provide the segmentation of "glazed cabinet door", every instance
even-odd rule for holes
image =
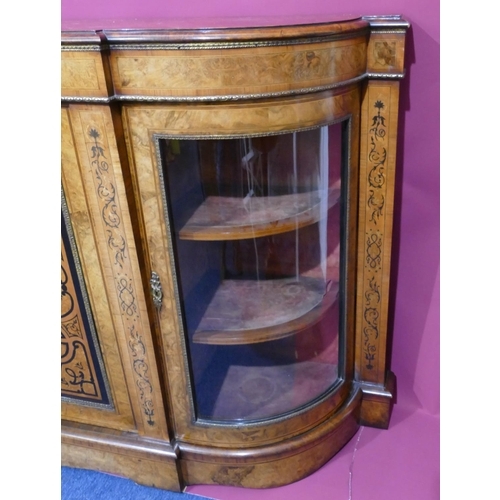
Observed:
[[[313,446],[330,431],[345,436],[357,429],[355,410],[361,396],[353,384],[357,169],[360,90],[354,85],[345,89],[298,98],[230,104],[178,105],[124,105],[123,115],[146,248],[147,265],[156,306],[156,321],[162,337],[174,419],[174,428],[188,482],[225,482],[220,465],[241,447],[269,446],[264,464],[257,465],[250,483],[270,481],[257,469],[273,470],[273,459],[288,453],[290,467],[298,467],[301,457],[287,440],[318,427],[305,438]],[[314,453],[325,456],[339,443],[327,439]],[[212,453],[223,453],[217,460]]]

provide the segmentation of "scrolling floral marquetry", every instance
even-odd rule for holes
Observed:
[[[376,101],[374,105],[378,112],[373,118],[372,127],[369,131],[371,147],[368,159],[371,168],[368,175],[369,195],[367,205],[373,211],[368,221],[375,227],[382,216],[385,199],[385,194],[383,188],[385,182],[384,169],[387,153],[383,143],[386,133],[386,127],[385,118],[381,113],[384,107],[383,101]],[[367,277],[369,290],[365,293],[363,339],[364,346],[363,351],[365,358],[365,365],[368,370],[374,369],[373,363],[377,354],[377,342],[379,335],[378,327],[380,299],[379,286],[377,282],[378,276]],[[381,233],[370,228],[366,241],[366,264],[372,273],[377,273],[380,268],[382,249],[382,242]]]
[[[63,197],[61,264],[61,393],[65,401],[106,408],[112,408],[101,354],[96,334],[94,321],[90,310],[87,293],[81,270],[78,254],[74,245],[71,226],[67,216],[66,206]]]
[[[103,333],[102,341],[107,345],[103,355],[108,359],[120,359],[120,368],[123,378],[119,387],[114,387],[120,394],[122,411],[126,409],[125,405],[130,405],[135,432],[152,438],[165,439],[168,434],[162,395],[159,389],[158,372],[152,343],[151,334],[135,245],[119,152],[117,146],[112,113],[107,106],[91,105],[69,105],[67,114],[72,133],[63,135],[74,142],[73,150],[77,161],[70,161],[70,153],[66,154],[63,173],[66,182],[70,182],[72,198],[76,200],[75,189],[82,190],[84,195],[74,207],[71,216],[78,222],[86,211],[89,224],[84,224],[93,236],[93,258],[84,258],[97,263],[99,269],[87,267],[86,272],[93,279],[101,272],[102,280],[93,291],[96,297],[92,307],[101,310],[99,327]],[[79,169],[80,179],[76,178],[75,168]],[[111,368],[116,371],[118,367],[114,361]],[[109,418],[124,419],[120,414]],[[80,236],[80,244],[86,240]],[[87,417],[82,412],[82,419]]]
[[[376,110],[376,114],[372,118],[371,128],[369,130],[369,137],[370,149],[368,154],[367,171],[368,169],[367,181],[369,197],[367,201],[367,209],[372,212],[366,223],[366,257],[364,269],[364,274],[369,290],[365,293],[363,309],[363,350],[366,369],[373,370],[377,356],[379,333],[378,320],[379,322],[380,294],[379,273],[382,267],[383,235],[378,227],[383,220],[383,209],[385,201],[385,176],[384,172],[387,155],[387,129],[386,118],[383,111],[385,106],[381,100],[377,100],[373,105]]]
[[[360,273],[358,279],[360,289],[358,296],[361,301],[361,309],[358,313],[358,327],[362,333],[358,346],[361,356],[358,369],[362,379],[374,383],[383,384],[385,379],[385,368],[387,329],[387,317],[392,229],[395,157],[395,145],[397,129],[397,101],[399,93],[398,82],[387,84],[376,82],[368,87],[363,114],[367,130],[362,139],[362,147],[366,151],[361,153],[360,214],[359,238],[364,242],[364,250],[360,250],[359,259]]]
[[[113,173],[106,157],[106,140],[99,131],[97,127],[89,127],[88,134],[90,140],[87,144],[91,167],[93,168],[96,192],[100,203],[101,217],[105,225],[108,236],[108,247],[114,263],[114,277],[122,314],[129,336],[129,344],[133,359],[133,367],[136,377],[136,384],[139,391],[143,411],[147,418],[148,425],[155,426],[155,408],[152,396],[153,388],[149,379],[149,369],[146,359],[146,351],[141,335],[137,330],[137,321],[139,317],[138,307],[135,302],[135,294],[131,278],[129,277],[130,267],[126,258],[126,242],[121,225],[120,211],[116,195]]]
[[[116,197],[115,188],[111,182],[106,185],[106,179],[105,175],[108,171],[108,163],[103,149],[98,142],[100,135],[96,129],[90,129],[89,136],[94,139],[94,143],[91,147],[92,156],[91,157],[98,185],[97,190],[99,196],[103,202],[102,209],[102,218],[107,227],[106,231],[108,235],[108,244],[112,252],[114,252],[114,262],[122,269],[125,257],[125,240],[120,230],[120,218],[117,212]],[[123,284],[123,288],[127,287]]]
[[[387,428],[394,397],[394,377],[386,361],[399,96],[399,81],[404,75],[404,42],[409,24],[399,16],[340,17],[332,20],[314,16],[292,21],[266,18],[257,27],[244,18],[221,20],[221,25],[197,28],[191,20],[156,20],[154,25],[135,19],[129,27],[116,22],[83,32],[81,23],[62,34],[62,186],[67,206],[67,231],[74,230],[74,240],[63,231],[61,292],[63,464],[118,474],[147,485],[180,491],[187,485],[205,483],[268,489],[305,478],[333,457],[362,425]]]

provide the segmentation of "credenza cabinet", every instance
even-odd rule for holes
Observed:
[[[179,491],[189,484],[222,484],[264,488],[287,484],[311,474],[337,453],[362,425],[388,428],[396,382],[386,363],[393,209],[400,81],[404,76],[404,43],[409,24],[399,16],[367,17],[325,20],[227,19],[205,25],[178,21],[83,27],[77,23],[62,33],[61,336],[62,464],[123,475],[143,484]]]

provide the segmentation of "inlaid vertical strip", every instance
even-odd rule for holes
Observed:
[[[360,167],[360,195],[358,268],[357,319],[357,376],[363,381],[383,384],[385,380],[387,331],[387,321],[393,212],[394,183],[398,104],[398,82],[370,82],[363,104]]]
[[[144,297],[138,268],[121,173],[119,166],[114,135],[108,135],[112,129],[110,112],[106,107],[92,106],[73,106],[70,111],[74,129],[79,128],[75,136],[82,163],[89,170],[84,174],[87,189],[93,194],[94,224],[100,224],[105,238],[99,247],[106,250],[108,268],[104,270],[113,289],[108,289],[109,300],[114,303],[117,314],[116,320],[120,325],[117,331],[122,333],[121,346],[124,365],[128,374],[132,379],[140,415],[137,423],[139,430],[147,434],[160,437],[166,437],[166,425],[156,366],[150,334]]]

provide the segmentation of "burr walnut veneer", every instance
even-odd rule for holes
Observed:
[[[62,32],[61,341],[62,448],[63,464],[123,475],[143,484],[179,491],[189,484],[225,484],[259,488],[282,485],[304,478],[330,459],[362,425],[388,428],[396,381],[386,364],[389,283],[400,79],[404,76],[404,45],[408,23],[399,16],[327,19],[229,19],[196,23],[185,20],[117,23],[89,26],[77,23]]]

